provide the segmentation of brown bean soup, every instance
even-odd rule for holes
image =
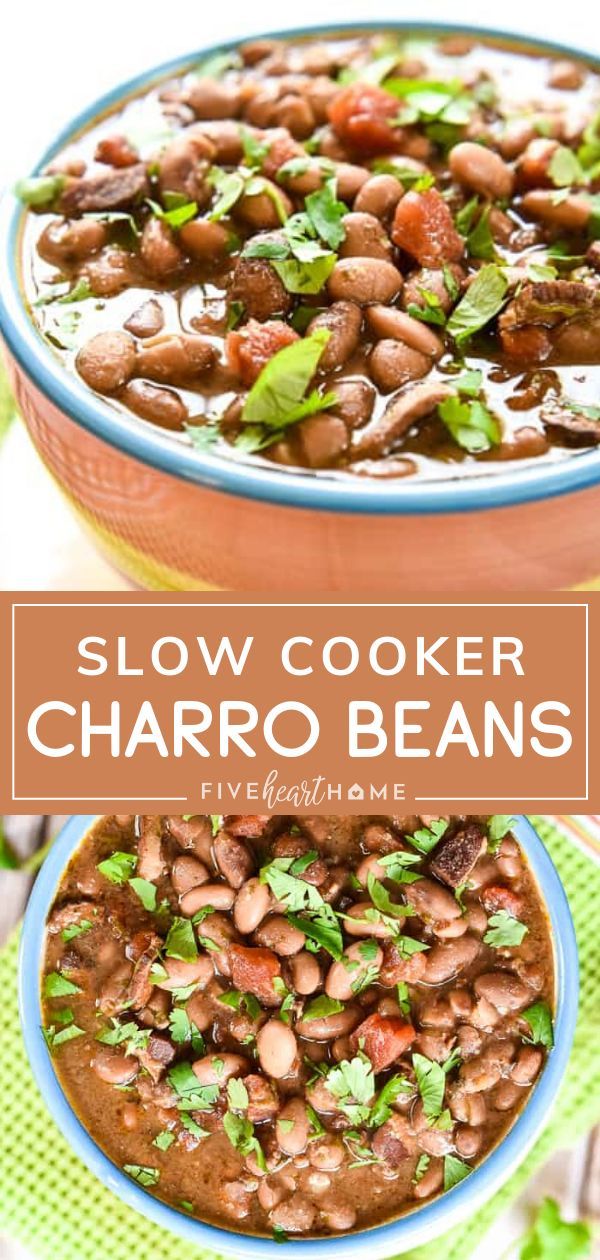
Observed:
[[[122,416],[169,430],[174,440],[233,459],[326,475],[453,477],[504,469],[507,461],[556,460],[600,441],[600,78],[591,66],[504,41],[463,37],[431,38],[380,31],[315,39],[258,40],[216,56],[135,98],[96,122],[37,179],[22,181],[19,191],[31,208],[24,241],[25,283],[35,321],[67,366]]]
[[[363,1229],[394,1219],[460,1182],[500,1142],[527,1100],[552,1045],[553,964],[547,917],[525,859],[504,816],[401,817],[395,816],[196,816],[113,816],[100,818],[69,863],[48,919],[43,988],[44,1028],[59,1080],[84,1125],[111,1160],[151,1193],[205,1221],[259,1235],[314,1237]]]

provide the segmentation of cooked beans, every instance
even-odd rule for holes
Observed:
[[[297,1054],[297,1043],[293,1031],[279,1019],[271,1019],[260,1029],[257,1038],[257,1048],[260,1065],[265,1072],[276,1079],[287,1076],[291,1069]]]
[[[399,293],[402,287],[402,275],[392,263],[374,257],[354,257],[345,259],[336,264],[328,283],[329,294],[334,301],[342,300],[355,302],[359,305],[391,302]]]
[[[449,156],[450,170],[455,180],[473,191],[493,200],[509,198],[512,192],[514,180],[512,169],[498,154],[482,145],[466,141],[455,145],[451,150]]]
[[[332,43],[301,39],[258,41],[213,73],[177,73],[90,126],[38,177],[20,182],[20,194],[32,210],[22,244],[29,310],[57,356],[124,421],[126,411],[163,432],[160,440],[211,449],[221,458],[248,459],[284,474],[298,467],[318,475],[378,479],[506,473],[508,463],[569,457],[600,442],[600,427],[584,410],[597,402],[600,361],[600,265],[594,243],[594,166],[582,137],[593,133],[600,97],[600,78],[587,63],[473,37],[428,42],[374,83],[368,67],[380,57],[380,33],[337,33]],[[283,400],[283,425],[246,424],[256,405],[248,396],[268,368]],[[301,398],[288,397],[281,385],[304,339],[319,335],[320,358]],[[436,125],[419,100],[419,83],[440,82],[447,56],[448,90],[461,107]],[[475,319],[468,303],[483,267],[506,291],[502,302]],[[462,397],[456,365],[464,351],[477,362],[478,389]],[[470,423],[456,425],[442,402],[459,401]],[[139,117],[139,141],[131,139],[130,109]],[[399,77],[408,88],[400,105],[392,83]],[[157,114],[168,136],[156,148]],[[490,90],[484,105],[477,100],[480,86]],[[312,415],[303,405],[315,390]]]
[[[219,1223],[243,1222],[246,1233],[264,1235],[279,1224],[291,1234],[322,1236],[378,1224],[443,1191],[448,1156],[473,1167],[502,1139],[543,1070],[546,1053],[526,1012],[536,1002],[552,1010],[552,954],[543,907],[516,838],[508,831],[497,850],[488,844],[489,820],[482,816],[370,817],[243,815],[177,817],[120,815],[99,820],[71,860],[49,917],[45,968],[44,1019],[49,1042],[72,1020],[84,1031],[52,1049],[56,1069],[85,1124],[114,1161],[157,1169],[160,1194],[174,1203],[190,1193],[193,1212]],[[128,881],[112,884],[103,865],[111,853],[129,854],[131,871],[156,888],[156,910],[148,910]],[[526,929],[520,946],[494,945],[492,916],[501,909]],[[439,1115],[432,1115],[422,1073],[443,1067]],[[413,882],[400,883],[384,859],[408,854]],[[443,827],[428,855],[416,848],[415,833],[436,823]],[[68,999],[52,996],[61,973],[79,987]],[[388,1106],[372,1106],[396,1077],[403,1082]],[[175,1138],[167,1153],[152,1143],[161,1131]]]

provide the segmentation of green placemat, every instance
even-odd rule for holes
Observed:
[[[206,1254],[181,1241],[123,1205],[76,1158],[51,1119],[32,1079],[21,1036],[17,1008],[17,933],[0,955],[0,991],[2,995],[0,1042],[0,1229],[28,1245],[35,1254],[47,1260],[172,1260],[198,1260]],[[557,1104],[547,1126],[530,1155],[501,1191],[467,1222],[435,1242],[410,1253],[409,1260],[466,1260],[499,1213],[503,1211],[553,1150],[569,1145],[600,1119],[600,941],[597,920],[600,897],[600,868],[547,823],[538,820],[538,828],[557,866],[568,893],[578,937],[581,972],[581,1000],[579,1018],[570,1065]]]

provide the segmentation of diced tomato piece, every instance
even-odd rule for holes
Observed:
[[[140,159],[138,154],[129,141],[126,136],[117,134],[104,138],[98,142],[94,156],[96,161],[118,168],[124,168],[138,163]]]
[[[455,227],[450,210],[439,192],[434,187],[421,192],[409,192],[399,201],[395,214],[392,229],[393,242],[424,266],[440,266],[444,263],[456,263],[463,257],[464,244]]]
[[[299,339],[299,335],[289,326],[282,321],[276,320],[261,323],[252,319],[240,329],[229,332],[226,339],[226,355],[229,366],[237,374],[244,385],[251,386],[256,380],[268,362],[278,351]]]
[[[531,325],[525,325],[512,328],[499,326],[503,351],[512,358],[526,360],[530,363],[543,362],[548,356],[552,348],[552,343],[547,331],[542,327]]]
[[[350,85],[336,95],[329,106],[329,117],[334,130],[344,145],[363,154],[373,154],[393,151],[403,134],[401,129],[392,127],[391,120],[399,115],[399,103],[393,96],[378,86],[358,82]]]
[[[520,897],[510,889],[502,885],[490,885],[483,890],[481,899],[486,909],[490,912],[495,912],[500,910],[504,910],[517,919],[522,909],[522,902]]]
[[[416,1035],[414,1027],[402,1018],[393,1016],[385,1017],[379,1014],[373,1014],[363,1021],[353,1033],[350,1039],[353,1051],[362,1049],[371,1062],[376,1073],[390,1066],[412,1043]]]
[[[238,837],[253,838],[259,837],[263,834],[266,825],[270,820],[271,815],[244,815],[242,816],[226,816],[224,822],[225,830]]]
[[[281,1000],[281,995],[278,995],[273,983],[276,978],[281,976],[281,969],[278,957],[272,950],[259,947],[255,948],[232,944],[229,949],[234,987],[243,993],[251,993],[267,1006],[277,1006]]]

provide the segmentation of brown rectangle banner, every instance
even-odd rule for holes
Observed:
[[[600,810],[600,792],[589,771],[598,761],[598,693],[592,642],[599,642],[600,595],[563,595],[498,602],[411,601],[358,603],[319,599],[305,603],[223,595],[137,595],[8,595],[0,596],[4,697],[0,770],[1,805],[4,810],[145,809],[240,812],[261,810],[390,812],[397,802],[420,813],[463,805],[486,812],[505,803],[526,811],[550,802],[557,808],[570,808],[574,801]]]

